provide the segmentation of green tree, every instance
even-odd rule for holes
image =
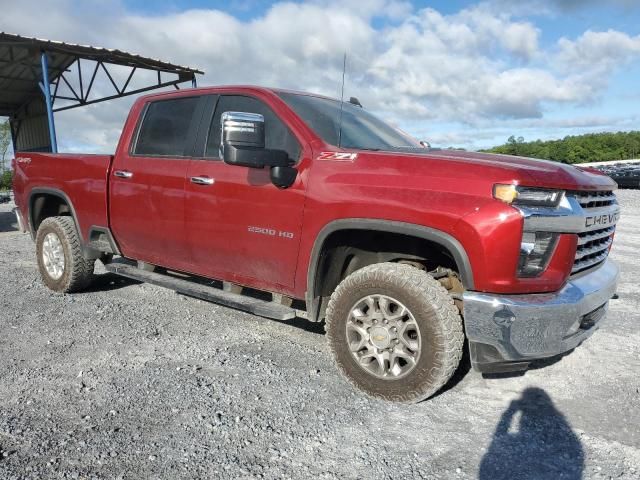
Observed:
[[[517,137],[512,134],[508,139],[504,149],[505,150],[499,153],[505,153],[511,155],[522,155],[523,151],[522,147],[524,143],[524,138],[521,136]]]
[[[3,175],[6,169],[6,162],[10,146],[12,142],[11,137],[11,133],[9,121],[5,119],[0,125],[0,175]]]
[[[4,171],[0,177],[0,190],[4,190],[5,189],[9,190],[12,189],[13,173],[11,169],[8,169]]]
[[[627,132],[586,134],[581,136],[568,136],[560,140],[524,142],[524,138],[513,135],[508,138],[506,143],[484,151],[503,154],[528,156],[535,158],[548,159],[568,163],[579,163],[601,161],[610,161],[631,158],[638,158],[640,154],[640,130]]]

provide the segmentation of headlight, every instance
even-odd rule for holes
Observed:
[[[547,267],[557,244],[558,237],[558,233],[542,232],[524,232],[522,238],[518,268],[518,277],[535,277],[541,274]]]
[[[557,207],[563,197],[564,192],[560,190],[542,189],[509,184],[494,184],[493,197],[511,205],[522,206]]]

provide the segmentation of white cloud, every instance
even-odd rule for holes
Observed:
[[[589,30],[584,33],[575,41],[563,37],[558,41],[559,51],[558,60],[566,70],[586,69],[602,71],[606,71],[640,57],[640,35],[633,37],[625,33],[614,30],[609,30],[605,32],[596,32]]]
[[[480,5],[479,7],[464,10],[457,15],[441,18],[450,25],[457,25],[468,26],[476,39],[476,48],[490,49],[492,45],[498,43],[507,51],[528,61],[538,52],[538,42],[539,30],[529,22],[513,21],[509,16],[494,13]]]
[[[379,87],[375,92],[378,96],[373,103],[388,110],[394,104],[396,116],[432,111],[442,120],[456,120],[471,123],[486,117],[506,117],[517,118],[542,116],[543,102],[577,102],[589,89],[572,78],[558,78],[548,70],[528,65],[533,58],[539,56],[538,31],[531,23],[513,22],[508,18],[492,15],[482,8],[464,10],[456,15],[446,16],[432,9],[423,10],[396,27],[385,32],[385,39],[367,69],[370,76]],[[401,106],[414,106],[409,110]]]
[[[395,20],[401,20],[410,15],[413,10],[413,6],[409,1],[393,0],[344,0],[340,1],[332,0],[311,0],[310,3],[318,6],[325,10],[336,11],[345,11],[365,19],[386,17]]]

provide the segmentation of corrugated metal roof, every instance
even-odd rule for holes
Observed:
[[[15,34],[0,32],[0,115],[10,115],[40,94],[38,83],[41,79],[40,55],[42,51],[48,52],[50,78],[52,82],[69,68],[77,58],[88,60],[175,74],[182,78],[191,77],[204,72],[194,68],[178,65],[117,50],[21,36]]]

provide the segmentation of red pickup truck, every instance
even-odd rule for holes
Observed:
[[[339,369],[354,385],[371,395],[393,401],[415,402],[433,395],[451,378],[467,348],[472,366],[483,373],[526,369],[531,361],[571,351],[594,332],[616,290],[619,269],[608,258],[619,213],[614,182],[605,175],[557,163],[524,158],[431,149],[364,110],[356,99],[345,102],[311,94],[255,87],[217,87],[158,94],[139,98],[129,114],[115,155],[16,153],[14,186],[19,224],[35,239],[38,265],[44,283],[55,292],[73,292],[88,286],[97,258],[111,271],[267,317],[286,320],[305,313],[309,321],[325,321],[328,340]]]

